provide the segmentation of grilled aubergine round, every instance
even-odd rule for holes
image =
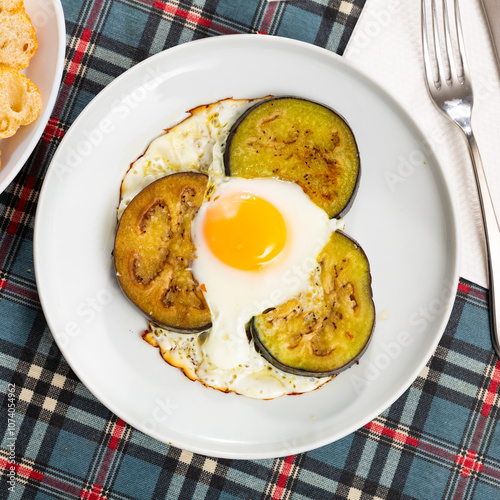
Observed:
[[[114,262],[118,281],[125,295],[151,320],[161,326],[171,330],[189,333],[204,331],[211,327],[211,313],[198,284],[191,273],[190,264],[195,250],[191,235],[191,224],[202,203],[208,182],[208,176],[200,173],[184,172],[169,175],[153,182],[137,194],[123,212],[116,233],[114,248]]]
[[[344,119],[331,109],[325,106],[305,99],[293,97],[274,97],[254,105],[237,120],[230,130],[224,154],[224,162],[226,175],[245,177],[271,177],[298,183],[313,202],[326,211],[330,218],[343,216],[349,209],[355,197],[359,182],[360,164],[357,145],[353,133]]]
[[[319,377],[336,375],[356,362],[366,349],[372,333],[375,321],[375,309],[372,297],[371,276],[368,261],[364,252],[356,242],[341,232],[335,231],[317,259],[321,270],[316,276],[319,293],[311,300],[311,295],[305,292],[277,307],[252,318],[249,324],[249,331],[259,352],[272,364],[283,371],[299,375]]]

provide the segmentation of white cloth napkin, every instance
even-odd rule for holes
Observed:
[[[462,234],[461,238],[462,248],[460,276],[483,286],[487,287],[486,261],[481,216],[472,170],[465,140],[457,127],[440,114],[429,98],[424,80],[423,60],[421,55],[420,0],[367,0],[365,6],[344,54],[348,59],[390,92],[413,117],[423,130],[450,178],[457,203]],[[500,219],[500,81],[487,26],[479,0],[460,1],[467,56],[471,72],[475,96],[473,116],[473,128],[483,161],[497,214]]]

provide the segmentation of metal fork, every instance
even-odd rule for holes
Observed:
[[[426,0],[422,0],[421,4],[423,52],[427,87],[430,95],[437,108],[457,125],[466,138],[474,174],[481,211],[486,243],[489,285],[490,325],[493,346],[497,355],[500,356],[500,295],[496,294],[495,284],[500,282],[500,229],[488,187],[480,154],[471,126],[471,117],[473,105],[473,93],[469,70],[465,54],[458,0],[454,0],[454,18],[450,23],[448,0],[443,0],[441,26],[439,30],[439,18],[436,6],[436,0],[431,0],[432,24],[429,29],[426,17]],[[456,42],[456,53],[453,52],[451,32],[453,28]],[[432,29],[432,43],[429,44],[428,32]],[[431,50],[433,55],[431,60]]]

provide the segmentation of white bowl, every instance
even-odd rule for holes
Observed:
[[[36,53],[32,59],[29,66],[24,72],[39,88],[42,99],[42,109],[38,118],[30,125],[21,127],[14,136],[0,140],[1,159],[2,165],[0,172],[0,193],[4,191],[24,165],[33,151],[43,133],[52,112],[57,96],[64,66],[66,34],[63,9],[59,0],[25,0],[26,11],[30,17],[35,28],[39,45]]]

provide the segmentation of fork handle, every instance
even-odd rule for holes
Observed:
[[[485,236],[488,268],[490,325],[492,341],[496,354],[500,357],[500,294],[496,292],[495,284],[500,285],[500,227],[495,212],[490,192],[488,186],[479,150],[473,133],[470,130],[466,135],[474,173],[482,217]]]

